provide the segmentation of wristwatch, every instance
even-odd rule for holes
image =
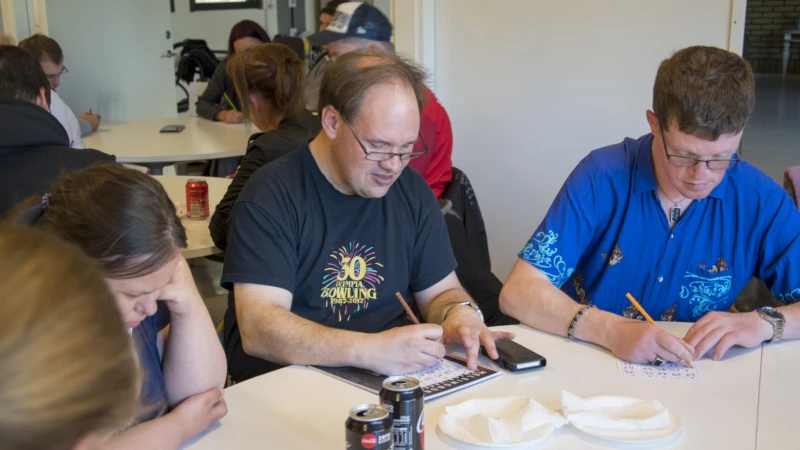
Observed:
[[[775,308],[767,306],[756,309],[761,318],[772,324],[774,330],[772,339],[766,341],[766,343],[779,342],[783,336],[785,325],[785,319],[783,313]]]
[[[478,305],[471,301],[465,301],[463,302],[457,303],[449,306],[445,312],[443,318],[442,322],[446,321],[449,314],[455,307],[462,306],[468,306],[475,310],[482,322],[484,322],[484,316]]]

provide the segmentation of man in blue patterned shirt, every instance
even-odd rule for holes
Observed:
[[[645,112],[652,133],[593,151],[578,164],[561,189],[546,216],[520,254],[500,296],[502,311],[535,328],[599,344],[625,360],[641,363],[700,359],[714,347],[713,359],[720,359],[732,345],[753,347],[765,341],[800,337],[800,305],[794,304],[800,297],[800,214],[785,191],[756,168],[738,157],[742,134],[755,102],[753,74],[748,63],[733,53],[713,47],[690,47],[677,52],[660,65],[654,85],[653,110]],[[764,280],[775,298],[790,306],[738,314],[728,312],[741,288],[754,276]],[[682,340],[645,322],[625,296],[629,291],[655,320],[696,322]]]

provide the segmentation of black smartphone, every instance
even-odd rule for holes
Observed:
[[[160,129],[161,134],[162,133],[169,133],[180,132],[186,127],[183,125],[166,125]]]
[[[499,359],[495,360],[500,366],[510,371],[520,371],[544,368],[546,365],[546,358],[531,350],[511,340],[496,340],[495,344],[499,355]],[[482,353],[488,357],[486,350],[483,346],[481,349]]]

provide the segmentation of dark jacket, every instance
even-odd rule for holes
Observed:
[[[232,109],[228,101],[224,98],[223,93],[227,93],[237,110],[241,110],[241,106],[232,79],[226,74],[226,65],[227,59],[218,65],[204,92],[198,99],[196,109],[197,115],[208,120],[217,121],[216,115],[221,111]]]
[[[321,128],[319,118],[307,110],[303,111],[282,121],[277,129],[268,132],[251,135],[249,144],[235,177],[223,198],[217,206],[209,225],[211,237],[216,246],[222,250],[226,248],[227,234],[227,227],[230,213],[245,184],[252,174],[261,167],[284,156],[300,147],[318,134]]]
[[[70,148],[68,135],[59,122],[47,111],[33,103],[11,97],[0,97],[0,218],[4,217],[15,204],[33,195],[42,195],[49,189],[54,180],[63,173],[81,169],[97,162],[114,162],[116,157],[95,150]]]
[[[474,190],[467,176],[460,170],[454,167],[452,171],[452,179],[441,198],[452,201],[452,207],[445,215],[450,241],[457,263],[456,273],[462,285],[479,306],[484,314],[485,322],[488,326],[515,324],[519,322],[501,313],[499,306],[499,295],[503,284],[492,272],[486,229]]]

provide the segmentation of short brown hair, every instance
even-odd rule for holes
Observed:
[[[252,47],[237,53],[228,61],[226,69],[228,74],[234,82],[236,92],[242,106],[242,111],[246,118],[250,116],[250,107],[249,94],[254,93],[259,94],[270,106],[273,114],[281,116],[290,116],[297,112],[304,107],[303,100],[303,87],[305,83],[304,67],[303,62],[292,49],[285,45],[278,43],[268,43]]]
[[[59,64],[63,62],[63,53],[61,48],[55,40],[42,34],[37,33],[19,42],[18,46],[32,54],[36,58],[39,60],[47,59],[51,61],[55,64]]]
[[[0,351],[0,448],[35,450],[73,448],[77,441],[90,433],[113,433],[129,423],[139,408],[138,399],[140,380],[131,342],[113,298],[96,264],[76,247],[44,232],[28,228],[0,226]]]
[[[328,106],[332,106],[348,121],[354,121],[360,112],[365,93],[373,86],[392,83],[405,85],[413,90],[420,110],[424,108],[425,92],[424,82],[426,75],[424,69],[407,59],[396,54],[373,49],[363,49],[344,54],[336,59],[327,69],[321,83],[319,102],[319,111]]]
[[[0,96],[12,97],[32,103],[36,102],[41,90],[44,89],[46,100],[49,106],[51,99],[51,91],[49,82],[39,62],[29,53],[15,46],[3,45],[0,48]]]
[[[77,245],[88,255],[98,261],[106,276],[117,279],[135,278],[157,271],[173,258],[177,249],[186,247],[186,232],[177,215],[175,207],[161,184],[149,175],[114,164],[102,164],[66,174],[56,182],[46,197],[32,197],[17,205],[9,214],[9,220],[14,223],[36,225]]]
[[[662,129],[668,131],[670,122],[675,119],[681,132],[714,141],[722,134],[736,134],[743,130],[752,112],[755,101],[755,89],[753,73],[749,64],[741,57],[731,52],[714,47],[694,46],[677,51],[669,58],[663,61],[658,70],[653,90],[653,108]]]

